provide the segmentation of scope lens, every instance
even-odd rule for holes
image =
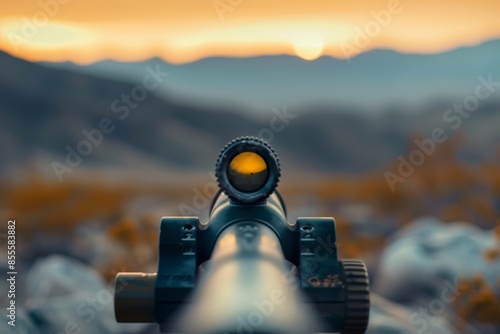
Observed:
[[[258,154],[251,152],[243,152],[236,155],[230,163],[228,171],[227,171],[229,180],[236,189],[243,192],[253,192],[258,190],[263,187],[267,180],[268,174],[268,167],[264,159]]]

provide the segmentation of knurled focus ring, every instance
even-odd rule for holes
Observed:
[[[230,199],[244,203],[253,203],[261,201],[267,198],[276,189],[280,176],[280,169],[278,157],[273,149],[267,142],[255,137],[240,137],[230,142],[223,148],[219,154],[216,165],[216,175],[219,186]],[[228,176],[228,169],[230,164],[234,157],[243,152],[252,152],[258,154],[266,163],[268,170],[268,176],[266,181],[262,187],[256,191],[250,192],[241,191],[235,188],[231,183]]]

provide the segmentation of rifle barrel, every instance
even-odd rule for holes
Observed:
[[[186,306],[174,328],[176,332],[205,334],[224,333],[310,333],[319,328],[319,323],[309,308],[302,301],[298,279],[295,276],[295,267],[285,260],[277,235],[271,228],[257,221],[248,220],[232,224],[223,231],[217,241],[211,259],[201,266],[200,280],[190,303]]]

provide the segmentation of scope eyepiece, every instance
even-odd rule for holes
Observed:
[[[219,155],[216,165],[216,176],[220,187],[230,199],[243,203],[255,203],[266,199],[276,188],[279,180],[280,174],[279,162],[276,154],[269,144],[259,138],[253,137],[241,137],[232,141],[223,148]]]

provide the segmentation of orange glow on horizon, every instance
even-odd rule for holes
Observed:
[[[363,2],[352,2],[328,0],[318,0],[313,8],[310,2],[277,0],[271,3],[265,0],[240,1],[210,0],[177,1],[143,0],[139,9],[132,2],[111,0],[104,4],[96,0],[78,2],[71,0],[42,0],[38,2],[21,1],[4,3],[0,17],[0,50],[31,61],[70,61],[85,64],[107,59],[123,61],[137,61],[158,57],[173,63],[184,63],[215,56],[242,57],[288,54],[311,60],[324,56],[350,58],[375,48],[387,48],[406,53],[435,53],[500,37],[500,1],[465,1],[445,0],[438,2],[427,0],[374,0]]]

